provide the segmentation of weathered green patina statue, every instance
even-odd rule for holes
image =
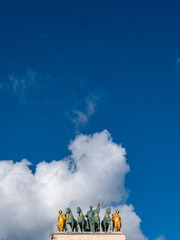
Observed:
[[[91,206],[88,208],[91,209],[87,212],[86,216],[87,220],[87,225],[86,230],[89,231],[93,231],[93,221],[94,211],[92,209],[94,208]]]
[[[85,219],[85,216],[84,216],[82,211],[80,207],[77,207],[77,211],[78,215],[77,222],[79,225],[81,232],[85,232],[86,227],[86,223],[87,223]]]
[[[81,232],[100,232],[100,219],[99,215],[100,211],[100,205],[98,202],[98,206],[94,211],[92,206],[90,206],[88,211],[87,211],[86,215],[83,215],[83,213],[80,207],[77,207],[77,209],[78,217],[76,221],[74,218],[72,212],[70,208],[66,208],[66,214],[63,215],[61,209],[59,212],[60,214],[58,218],[57,227],[60,232],[67,231],[67,224],[69,224],[73,233],[74,231],[78,232],[78,225],[79,227]],[[122,226],[121,218],[119,215],[119,210],[116,210],[116,214],[112,214],[112,220],[110,216],[111,212],[111,208],[108,207],[106,210],[105,215],[101,223],[102,231],[105,232],[111,231],[120,232],[120,230]],[[112,222],[113,228],[111,229],[111,220]]]
[[[100,206],[99,208],[100,204],[98,202],[98,206],[94,212],[93,221],[94,219],[94,232],[100,232],[100,216],[99,218]]]
[[[91,209],[87,212],[86,216],[87,220],[87,226],[86,230],[91,232],[100,231],[100,217],[99,219],[100,206],[99,208],[100,204],[98,202],[98,206],[96,210],[95,209],[94,211],[92,206],[88,207]]]
[[[105,215],[102,222],[101,223],[102,228],[103,232],[108,232],[108,229],[109,227],[111,232],[111,219],[109,215],[111,214],[111,208],[107,208],[106,211]]]
[[[77,233],[78,231],[78,226],[77,222],[74,218],[72,212],[70,208],[66,208],[66,214],[68,215],[66,223],[66,228],[67,230],[67,225],[68,223],[71,227],[72,232],[74,232],[74,229]]]

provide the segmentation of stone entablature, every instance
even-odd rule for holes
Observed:
[[[121,232],[115,233],[105,233],[101,232],[97,233],[79,233],[73,232],[75,233],[69,232],[71,233],[65,232],[57,232],[59,233],[54,232],[53,234],[52,232],[51,240],[126,240],[126,236],[125,233]]]

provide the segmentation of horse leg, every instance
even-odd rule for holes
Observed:
[[[69,230],[67,228],[67,220],[65,223],[65,231]]]
[[[98,232],[100,232],[100,219],[99,217],[98,224]]]
[[[76,222],[76,232],[78,232],[78,224],[76,220],[75,224]]]
[[[80,221],[79,223],[79,228],[82,233],[82,226]]]
[[[90,229],[89,220],[87,220],[86,225],[86,230],[89,231]]]
[[[71,229],[73,233],[74,231],[74,223],[72,221],[71,225]]]
[[[107,222],[103,221],[104,228],[104,232],[108,231],[106,229],[106,223]]]
[[[109,222],[110,232],[111,230],[111,219]]]
[[[78,227],[77,225],[78,229],[80,229],[81,232],[81,224],[82,223],[78,222]]]
[[[83,219],[82,224],[81,232],[84,232],[84,224],[85,226],[84,221]]]

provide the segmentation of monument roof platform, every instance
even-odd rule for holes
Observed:
[[[53,232],[52,235],[51,240],[126,240],[126,236],[125,233],[121,232],[94,232],[74,232]]]

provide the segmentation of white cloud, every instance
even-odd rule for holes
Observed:
[[[41,162],[36,166],[36,170],[34,174],[30,170],[28,161],[24,159],[20,162],[6,161],[0,161],[0,215],[3,220],[0,225],[0,237],[8,240],[10,239],[19,240],[23,239],[34,240],[40,239],[49,240],[52,231],[57,231],[56,224],[59,209],[62,209],[64,213],[67,206],[73,209],[74,215],[76,217],[76,207],[79,206],[86,212],[90,203],[95,207],[99,201],[104,207],[101,211],[101,216],[103,216],[106,207],[111,206],[113,201],[112,213],[117,207],[120,211],[123,227],[121,229],[127,233],[128,240],[147,240],[140,228],[140,219],[136,214],[132,205],[127,205],[125,202],[128,195],[124,185],[125,176],[129,171],[129,165],[127,164],[125,156],[126,152],[122,146],[113,142],[109,133],[106,131],[92,135],[78,135],[75,140],[70,143],[69,148],[72,154],[60,161],[45,162]]]
[[[164,235],[162,235],[157,238],[153,240],[166,240],[166,239]]]

